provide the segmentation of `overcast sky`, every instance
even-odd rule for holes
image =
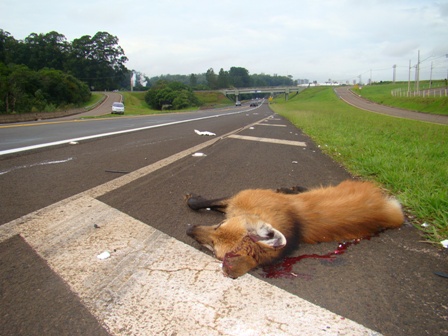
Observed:
[[[40,0],[0,0],[0,28],[8,32],[18,41],[33,33],[47,33],[53,30],[64,35],[70,42],[85,35],[93,35],[99,31],[104,31],[119,38],[119,42],[129,60],[127,67],[141,72],[150,77],[166,74],[204,73],[211,67],[218,73],[221,68],[227,70],[234,66],[247,68],[251,74],[258,73],[290,75],[295,79],[351,81],[361,75],[364,83],[372,76],[373,81],[392,80],[393,64],[397,65],[397,80],[408,80],[409,59],[415,66],[420,49],[421,68],[420,79],[429,79],[432,66],[432,79],[446,78],[448,69],[448,0],[241,0],[216,1],[212,0],[111,0]],[[411,73],[413,79],[415,75],[414,69]]]

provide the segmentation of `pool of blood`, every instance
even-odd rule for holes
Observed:
[[[317,254],[307,254],[294,257],[286,257],[281,261],[275,264],[263,267],[263,271],[262,276],[266,278],[293,278],[297,277],[307,279],[305,278],[310,278],[302,274],[297,274],[292,271],[293,266],[301,260],[310,258],[315,259],[324,259],[331,260],[335,259],[337,255],[344,254],[350,246],[358,244],[361,240],[366,239],[370,240],[370,237],[365,237],[365,238],[344,242],[339,243],[337,248],[333,251],[326,254],[321,255]]]

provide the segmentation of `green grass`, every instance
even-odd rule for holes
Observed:
[[[125,115],[136,115],[153,114],[157,114],[161,112],[156,110],[151,109],[145,101],[145,96],[146,92],[121,92],[125,106]]]
[[[83,103],[83,107],[88,107],[93,106],[100,102],[103,99],[104,95],[100,93],[92,92],[90,99],[84,105]]]
[[[211,108],[219,107],[228,106],[232,105],[233,107],[234,102],[228,98],[223,94],[219,92],[213,91],[210,91],[206,92],[197,92],[195,93],[198,97],[201,102],[203,107],[206,108],[213,107]]]
[[[408,91],[408,82],[400,82],[395,84],[378,84],[362,86],[362,89],[354,88],[353,91],[365,98],[378,103],[390,106],[426,113],[441,114],[448,115],[448,96],[428,96],[417,96],[407,97],[406,95]],[[432,83],[432,88],[437,88],[442,89],[446,88],[444,81],[437,81]],[[420,91],[429,89],[429,82],[422,81],[419,86]],[[411,82],[410,90],[413,92],[415,88],[415,84]],[[392,96],[392,91],[397,92],[396,96]],[[402,96],[396,91],[401,91]]]
[[[286,102],[282,99],[276,99],[271,106],[274,111],[284,116],[314,139],[324,151],[346,167],[352,174],[381,184],[400,200],[409,214],[415,217],[414,223],[425,235],[428,240],[435,243],[448,238],[448,191],[448,127],[446,126],[390,117],[357,109],[338,99],[330,87],[318,87],[308,89]],[[430,226],[424,229],[419,225],[426,221]]]

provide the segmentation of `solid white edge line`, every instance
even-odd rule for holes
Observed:
[[[0,151],[0,156],[3,155],[21,152],[36,149],[65,144],[72,142],[76,142],[115,135],[128,133],[155,128],[196,121],[201,120],[213,118],[248,112],[247,110],[243,111],[233,112],[209,116],[166,123],[148,126],[125,130],[105,133],[82,137],[62,140],[48,143],[40,144],[29,146],[16,148]]]

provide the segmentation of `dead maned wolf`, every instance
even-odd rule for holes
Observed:
[[[268,264],[284,256],[297,247],[299,242],[311,243],[348,240],[367,237],[383,229],[400,227],[404,221],[404,215],[398,201],[383,194],[381,190],[369,182],[347,180],[334,187],[317,188],[309,190],[299,187],[289,189],[269,190],[258,189],[242,191],[230,198],[209,200],[193,195],[187,195],[186,200],[189,207],[194,210],[198,210],[208,208],[226,213],[226,218],[222,223],[212,226],[191,226],[186,233],[204,246],[212,250],[217,258],[223,261],[223,271],[226,276],[236,278],[258,266]]]

